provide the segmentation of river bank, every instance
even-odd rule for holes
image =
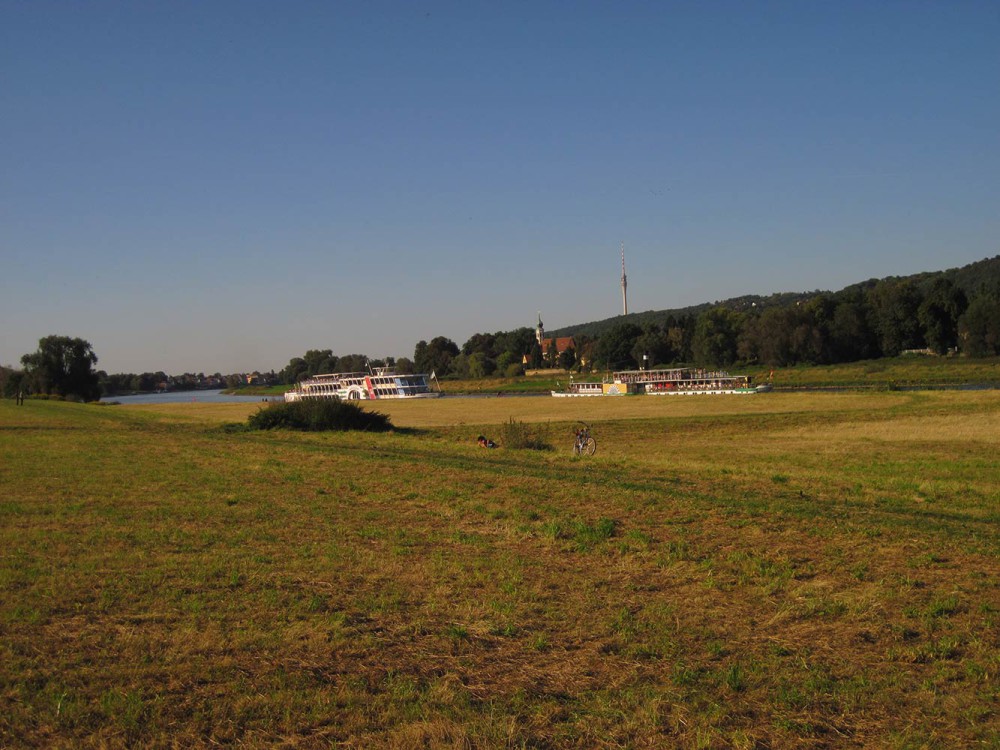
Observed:
[[[735,365],[726,369],[733,374],[751,376],[756,384],[771,382],[776,390],[825,389],[859,389],[863,390],[987,388],[1000,388],[1000,358],[969,359],[962,357],[909,356],[830,365],[804,365],[784,368],[759,365],[743,366]],[[544,375],[509,378],[490,378],[435,381],[445,395],[484,395],[547,394],[554,390],[563,390],[571,379],[579,381],[591,380],[598,381],[610,373],[572,373],[565,371],[559,375],[547,370]],[[290,385],[250,386],[244,388],[224,390],[220,393],[236,397],[281,398]]]
[[[282,400],[281,395],[269,397],[252,394],[237,393],[221,390],[194,390],[190,391],[175,391],[155,393],[145,393],[102,397],[99,403],[128,405],[136,404],[183,403],[191,402],[214,403],[233,403],[266,402],[272,400]]]

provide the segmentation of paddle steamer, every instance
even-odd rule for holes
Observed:
[[[440,391],[433,391],[429,383],[431,377],[425,374],[397,374],[390,368],[375,368],[369,373],[333,373],[316,375],[298,383],[293,390],[285,392],[284,397],[286,402],[314,399],[369,400],[391,399],[434,398],[441,396]]]
[[[571,382],[566,391],[552,391],[552,396],[561,397],[611,396],[618,395],[695,395],[752,394],[770,390],[770,385],[753,386],[751,376],[733,375],[726,372],[694,368],[675,368],[662,370],[628,370],[615,372],[601,382]]]

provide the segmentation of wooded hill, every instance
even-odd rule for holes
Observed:
[[[881,282],[912,282],[925,297],[936,279],[947,280],[964,293],[970,302],[985,291],[1000,295],[1000,255],[960,267],[934,272],[924,272],[907,276],[892,276],[881,279],[871,279],[850,285],[837,292],[816,290],[808,292],[778,292],[768,296],[744,295],[713,303],[707,302],[682,308],[656,310],[620,315],[600,320],[572,325],[546,332],[551,337],[580,336],[596,340],[621,323],[632,323],[644,329],[652,325],[663,327],[685,318],[696,318],[708,309],[721,308],[737,312],[760,311],[770,308],[789,308],[824,295],[840,298],[855,298],[862,296]]]
[[[898,356],[907,351],[929,351],[940,355],[958,352],[973,357],[1000,356],[1000,259],[1000,255],[961,268],[860,282],[836,292],[777,293],[767,296],[750,295],[678,309],[642,312],[558,329],[540,343],[530,328],[475,334],[461,347],[443,335],[416,344],[413,360],[402,358],[389,363],[402,372],[433,372],[438,378],[473,379],[498,375],[513,377],[541,367],[592,372],[650,366],[693,364],[704,366],[830,364]],[[279,377],[288,384],[318,372],[344,371],[347,360],[360,360],[359,369],[366,365],[363,355],[338,357],[328,349],[311,351],[291,361]],[[572,336],[572,344],[560,348],[555,339]]]

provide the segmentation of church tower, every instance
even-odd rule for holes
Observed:
[[[621,261],[622,267],[621,282],[621,286],[623,302],[623,315],[627,316],[628,312],[627,297],[627,281],[625,269],[625,263],[624,244],[622,241],[621,246]]]
[[[536,330],[536,338],[539,346],[543,346],[544,336],[544,330],[543,323],[540,316],[540,310],[538,313],[538,320]]]

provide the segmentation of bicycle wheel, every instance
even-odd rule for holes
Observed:
[[[589,437],[584,444],[582,450],[587,455],[592,455],[596,452],[596,448],[597,444],[595,438]]]

